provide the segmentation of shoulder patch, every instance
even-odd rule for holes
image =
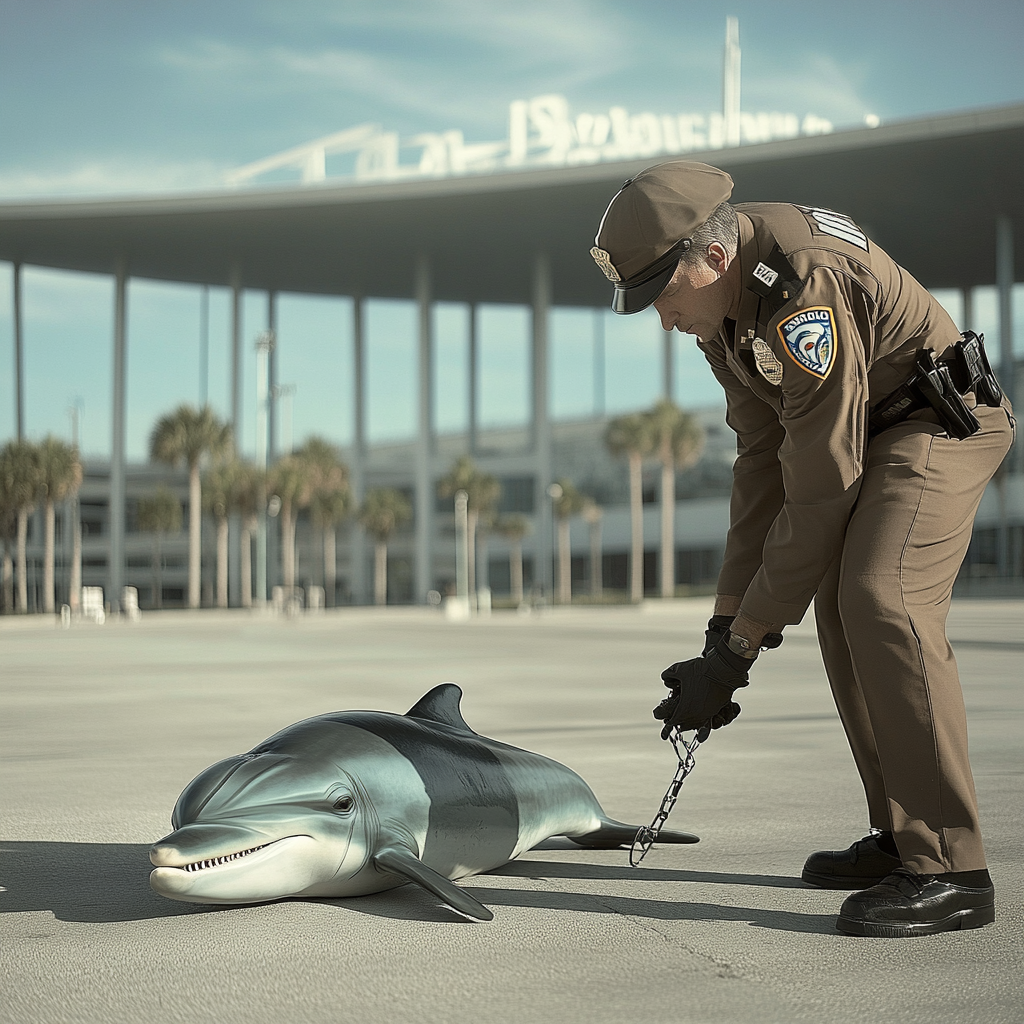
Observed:
[[[839,238],[868,252],[868,240],[864,233],[850,217],[827,209],[797,206],[820,232]]]
[[[834,361],[836,346],[836,330],[833,310],[826,306],[813,306],[801,310],[789,316],[779,323],[777,330],[787,352],[800,367],[810,374],[823,380],[828,376]]]

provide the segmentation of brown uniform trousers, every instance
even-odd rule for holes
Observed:
[[[986,866],[967,747],[965,714],[957,667],[944,630],[953,584],[968,546],[973,520],[986,485],[1010,446],[1012,430],[1008,409],[982,407],[975,410],[984,430],[962,442],[948,438],[929,409],[868,439],[868,414],[913,371],[919,349],[941,355],[960,338],[955,325],[928,292],[846,218],[824,211],[779,204],[741,204],[739,257],[743,292],[736,319],[700,346],[726,392],[728,421],[737,434],[730,529],[717,593],[739,600],[743,614],[776,625],[798,622],[814,599],[822,657],[864,786],[872,826],[893,831],[904,864],[921,873],[974,870]]]
[[[985,865],[973,780],[968,760],[966,719],[957,665],[944,630],[954,582],[968,547],[973,520],[985,487],[1011,445],[1011,422],[1005,409],[981,407],[975,411],[984,430],[963,441],[950,440],[938,425],[918,420],[905,422],[879,434],[869,444],[864,477],[842,547],[819,586],[815,601],[816,626],[829,682],[866,792],[871,826],[894,832],[902,862],[921,874],[982,869]]]

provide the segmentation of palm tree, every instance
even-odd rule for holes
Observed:
[[[376,488],[368,492],[359,515],[359,521],[375,540],[374,581],[375,605],[387,605],[387,543],[393,531],[412,519],[412,507],[406,496],[399,491],[389,488]]]
[[[560,492],[553,502],[557,523],[558,553],[558,603],[571,604],[571,564],[570,521],[572,517],[582,512],[586,506],[588,500],[575,486],[571,481],[563,478],[556,482]]]
[[[0,542],[3,546],[2,563],[3,582],[2,587],[2,611],[9,614],[14,608],[14,563],[11,553],[11,547],[17,534],[17,510],[5,488],[2,475],[0,475]]]
[[[42,472],[38,447],[27,441],[10,441],[0,452],[0,488],[7,496],[7,502],[15,511],[17,518],[17,610],[21,613],[26,613],[28,609],[27,582],[27,559],[26,554],[28,518],[34,509],[42,482]]]
[[[244,471],[241,463],[236,460],[219,463],[209,469],[203,478],[203,498],[205,510],[214,515],[217,529],[216,607],[228,608],[228,560],[229,516],[236,506],[235,493],[238,487],[240,476]]]
[[[500,483],[494,476],[479,471],[469,456],[461,456],[452,466],[448,473],[438,484],[440,497],[451,498],[461,489],[467,493],[468,572],[471,606],[476,590],[476,561],[477,531],[481,516],[493,511],[500,495]]]
[[[323,580],[327,604],[330,608],[335,604],[337,555],[336,551],[336,528],[349,514],[351,503],[351,495],[346,482],[344,487],[332,488],[318,485],[314,491],[310,507],[314,526],[321,532],[323,557]]]
[[[313,523],[321,535],[323,558],[323,580],[328,606],[333,606],[335,602],[336,580],[336,527],[349,514],[351,501],[347,468],[341,460],[336,447],[321,438],[310,437],[296,454],[312,469],[312,492],[309,504]]]
[[[150,437],[150,458],[174,467],[184,464],[189,471],[189,545],[188,606],[196,609],[200,606],[202,489],[199,466],[204,456],[219,457],[227,453],[232,443],[231,427],[217,418],[209,405],[200,409],[184,404],[157,422]]]
[[[295,529],[297,512],[309,505],[313,494],[313,471],[309,464],[295,453],[281,459],[269,470],[268,489],[280,499],[282,577],[284,586],[289,589],[295,587]]]
[[[660,587],[662,597],[673,597],[675,592],[675,545],[674,528],[675,506],[675,470],[688,468],[697,462],[703,449],[704,435],[698,421],[666,398],[657,403],[647,415],[656,454],[661,466],[661,532]]]
[[[140,499],[138,505],[138,525],[141,532],[153,533],[152,563],[153,581],[153,607],[159,609],[162,605],[162,582],[161,578],[162,558],[162,542],[164,534],[180,532],[182,525],[182,512],[180,500],[165,486],[160,486],[153,494]]]
[[[509,540],[510,585],[511,597],[514,604],[518,605],[522,603],[524,595],[522,540],[530,531],[530,522],[525,516],[514,514],[497,518],[492,528],[500,535]]]
[[[635,604],[643,598],[643,553],[642,463],[652,450],[652,441],[649,422],[642,414],[629,414],[615,418],[609,423],[605,433],[605,445],[612,455],[620,457],[624,455],[628,458],[629,470],[631,525],[630,599]]]
[[[239,462],[233,495],[233,509],[239,513],[241,518],[239,540],[240,602],[243,607],[252,607],[252,536],[258,527],[258,514],[261,502],[265,500],[266,488],[263,471],[249,463]]]
[[[582,511],[582,515],[589,527],[590,555],[590,584],[591,596],[596,599],[600,599],[603,592],[601,531],[603,512],[600,506],[592,499],[588,499]]]
[[[55,612],[54,576],[55,504],[64,500],[77,491],[82,481],[82,471],[77,449],[51,435],[46,437],[38,447],[40,472],[41,492],[44,503],[44,557],[43,580],[43,610],[50,613]]]

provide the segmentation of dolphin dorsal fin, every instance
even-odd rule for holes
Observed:
[[[459,707],[463,692],[457,684],[450,682],[445,682],[431,689],[408,711],[406,716],[439,723],[469,734],[476,735],[463,718]]]

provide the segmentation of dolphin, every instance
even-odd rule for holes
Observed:
[[[369,711],[336,712],[304,720],[281,731],[249,751],[218,762],[198,775],[182,792],[171,815],[174,831],[152,846],[150,884],[156,892],[171,899],[208,904],[244,904],[290,897],[349,897],[384,891],[413,881],[471,919],[491,920],[493,913],[452,881],[498,867],[552,836],[565,836],[583,848],[606,849],[632,842],[639,828],[609,819],[584,779],[559,762],[474,733],[459,710],[463,690],[451,682],[430,689],[406,715]],[[662,830],[660,842],[697,843],[697,835]]]

